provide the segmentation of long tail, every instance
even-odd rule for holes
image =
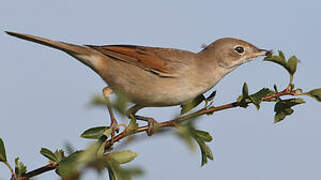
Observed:
[[[37,43],[54,48],[61,50],[69,54],[73,55],[77,54],[84,55],[88,55],[90,51],[88,47],[76,45],[71,44],[57,41],[55,41],[39,37],[27,34],[18,33],[14,32],[10,32],[4,31],[8,34],[15,37],[23,39],[29,41]]]
[[[99,71],[100,65],[99,67],[99,62],[102,62],[101,58],[97,58],[97,57],[102,55],[101,54],[95,50],[87,46],[83,46],[71,44],[63,42],[55,41],[35,36],[27,34],[24,34],[12,32],[7,32],[6,30],[6,33],[12,36],[23,39],[29,41],[37,43],[54,48],[61,50],[72,56],[77,59],[84,64],[88,66],[97,73],[100,74]],[[92,56],[92,55],[96,55],[97,56]]]

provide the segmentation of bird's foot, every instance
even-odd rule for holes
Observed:
[[[148,122],[148,126],[147,135],[150,136],[154,134],[159,128],[159,124],[155,119],[148,117],[140,116],[136,116],[134,117],[138,120],[142,120]]]

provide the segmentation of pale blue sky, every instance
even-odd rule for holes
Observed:
[[[71,0],[59,1],[31,0],[26,1],[10,0],[2,0],[0,8],[0,30],[23,32],[63,41],[84,44],[132,44],[179,48],[195,51],[199,51],[202,44],[211,42],[222,37],[234,37],[244,39],[262,48],[273,49],[282,49],[288,55],[296,54],[301,61],[294,81],[297,86],[306,90],[321,87],[320,75],[321,5],[319,1],[298,1],[288,0],[252,1],[248,0],[238,1],[173,1],[169,0],[155,1],[151,0],[129,1],[99,1]],[[145,167],[146,175],[138,179],[213,179],[282,180],[321,179],[321,120],[321,104],[307,97],[307,103],[295,108],[295,113],[279,124],[273,124],[273,104],[263,104],[259,112],[252,105],[247,109],[240,108],[223,111],[211,116],[204,116],[197,124],[199,128],[207,130],[213,135],[215,140],[210,144],[216,160],[201,168],[199,152],[191,153],[185,145],[174,136],[170,134],[148,138],[127,147],[141,155],[131,164]],[[64,53],[48,48],[10,37],[0,32],[1,61],[0,70],[0,136],[5,142],[11,164],[17,155],[32,169],[45,165],[47,160],[39,155],[41,147],[53,149],[63,146],[64,142],[69,141],[78,148],[84,148],[90,142],[79,138],[80,133],[87,128],[106,124],[107,110],[87,108],[92,95],[100,93],[105,84],[94,72]],[[232,102],[240,93],[244,80],[248,83],[250,91],[254,92],[263,87],[273,87],[274,82],[284,88],[288,82],[288,75],[283,69],[274,64],[259,59],[238,68],[221,81],[215,88],[217,90],[216,105]],[[175,108],[146,108],[140,113],[154,117],[160,121],[173,117],[180,109]],[[9,179],[8,170],[0,164],[0,179]],[[58,179],[53,171],[38,177],[38,179]]]

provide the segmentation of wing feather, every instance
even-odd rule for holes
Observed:
[[[86,45],[89,47],[94,49],[111,58],[115,60],[119,60],[127,63],[132,64],[145,70],[153,73],[163,77],[175,77],[175,73],[174,68],[170,67],[168,62],[169,60],[159,56],[154,52],[152,50],[153,48],[141,46],[125,45],[114,45],[102,46],[98,46]]]

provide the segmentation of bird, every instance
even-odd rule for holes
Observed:
[[[154,124],[158,122],[152,118],[135,115],[139,110],[146,107],[161,107],[181,105],[199,96],[213,88],[224,76],[231,72],[239,66],[261,56],[267,56],[271,55],[272,51],[258,48],[252,44],[243,40],[232,38],[222,38],[215,41],[202,49],[197,53],[185,50],[170,48],[153,47],[134,45],[78,45],[59,41],[55,41],[33,35],[4,31],[9,35],[29,41],[37,43],[63,51],[81,62],[90,68],[95,72],[105,81],[107,85],[102,91],[107,102],[107,106],[111,122],[109,127],[112,128],[112,137],[119,132],[119,125],[114,115],[110,101],[110,95],[113,93],[125,95],[128,100],[134,104],[127,112],[128,117],[133,117],[139,120],[148,121],[148,128],[147,134],[152,136]]]

